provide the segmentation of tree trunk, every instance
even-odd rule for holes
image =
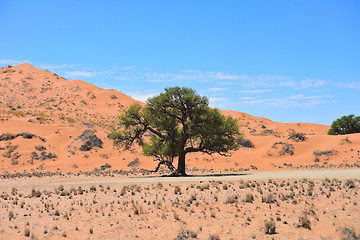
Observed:
[[[177,171],[177,175],[184,176],[188,175],[185,172],[185,153],[184,151],[180,151],[180,153],[178,159],[178,167],[176,173]]]

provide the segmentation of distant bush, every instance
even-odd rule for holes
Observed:
[[[318,150],[314,150],[313,153],[313,155],[317,156],[321,156],[323,155],[327,156],[334,155],[335,153],[335,151],[333,150],[328,150],[322,151]]]
[[[333,122],[328,132],[328,135],[339,135],[356,133],[360,133],[360,116],[355,117],[354,114],[352,114],[350,115],[341,117],[334,121]]]
[[[267,220],[265,220],[265,234],[275,234],[276,232],[276,225],[272,217],[269,221]]]
[[[360,234],[357,234],[354,229],[353,227],[344,227],[342,231],[343,235],[344,235],[342,239],[345,240],[355,240],[360,239]]]
[[[346,143],[352,143],[350,139],[348,137],[344,137],[346,138],[340,140],[340,145],[342,145]]]
[[[252,143],[250,139],[242,139],[240,143],[241,146],[247,148],[254,148],[254,144]]]
[[[182,228],[178,233],[176,237],[173,239],[178,240],[188,239],[191,238],[196,239],[197,237],[197,233],[189,230],[186,230]]]
[[[302,227],[306,229],[311,230],[311,223],[309,219],[306,214],[302,214],[304,215],[299,216],[299,222],[297,226],[298,227]]]
[[[280,152],[280,155],[287,155],[285,154],[293,155],[294,153],[294,146],[291,144],[285,143]]]
[[[306,138],[305,133],[298,132],[292,131],[292,134],[291,132],[288,139],[294,140],[294,141],[298,142],[302,142],[306,140]]]
[[[42,112],[38,112],[37,116],[36,114],[36,119],[40,121],[46,121],[49,116],[48,115],[41,111]]]
[[[264,130],[259,134],[263,136],[267,136],[275,134],[275,132],[274,131],[270,129],[265,129],[267,130]]]
[[[247,193],[243,201],[243,202],[252,203],[254,201],[254,197],[253,194],[249,193]]]

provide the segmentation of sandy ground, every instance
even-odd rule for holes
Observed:
[[[2,194],[0,200],[0,239],[27,239],[27,235],[35,239],[176,239],[229,239],[340,239],[348,234],[359,234],[360,218],[359,198],[360,182],[360,169],[347,170],[297,171],[263,172],[232,176],[194,176],[178,178],[168,177],[143,177],[139,178],[117,177],[77,177],[25,178],[0,180],[0,190]],[[276,225],[274,234],[266,234],[271,228],[272,224]]]
[[[121,187],[125,185],[137,184],[141,185],[145,184],[154,184],[159,182],[164,183],[176,184],[191,183],[197,183],[207,181],[241,181],[239,180],[265,181],[271,179],[300,179],[307,178],[317,180],[326,178],[347,179],[353,179],[360,178],[360,169],[341,169],[339,170],[331,170],[283,171],[255,172],[245,173],[223,174],[195,175],[190,175],[186,177],[168,177],[160,176],[138,177],[126,177],[122,176],[108,177],[86,176],[71,177],[65,176],[42,177],[6,179],[1,180],[0,185],[0,191],[10,191],[14,187],[23,191],[34,188],[41,190],[51,190],[60,185],[68,188],[77,187],[75,186],[89,187],[95,184],[110,185],[118,187]]]

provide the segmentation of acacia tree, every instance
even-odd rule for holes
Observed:
[[[341,118],[336,119],[332,124],[331,127],[328,132],[328,135],[338,135],[356,133],[360,133],[360,116],[355,117],[354,113],[350,115],[341,117]]]
[[[217,153],[223,156],[230,156],[230,151],[238,149],[243,136],[239,131],[239,128],[235,119],[222,115],[219,110],[210,108],[208,98],[198,95],[192,88],[186,88],[175,87],[171,88],[166,88],[164,93],[148,99],[145,108],[138,105],[132,105],[125,112],[119,116],[119,121],[116,128],[111,131],[109,138],[114,140],[114,144],[129,149],[136,143],[142,146],[143,154],[147,156],[154,156],[159,163],[156,171],[161,164],[165,164],[172,170],[174,170],[173,175],[186,175],[185,168],[185,160],[186,154],[196,152],[203,152],[211,155]],[[178,164],[177,169],[172,165],[173,161],[177,156]]]

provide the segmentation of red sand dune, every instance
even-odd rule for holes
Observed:
[[[5,133],[14,134],[29,132],[37,136],[30,139],[25,139],[20,136],[9,141],[0,141],[0,172],[47,171],[54,172],[58,170],[66,172],[90,171],[107,163],[111,165],[112,170],[129,170],[133,168],[126,166],[137,157],[140,161],[135,167],[139,169],[143,168],[153,170],[156,164],[151,157],[141,156],[141,149],[132,152],[119,150],[114,147],[112,141],[107,138],[108,133],[121,112],[134,103],[143,104],[115,90],[106,90],[80,80],[67,80],[48,71],[39,69],[29,64],[25,63],[13,67],[0,69],[0,135]],[[241,148],[230,157],[222,157],[218,155],[210,156],[201,153],[187,155],[187,168],[191,168],[240,171],[247,169],[265,170],[303,168],[316,168],[316,164],[327,167],[332,164],[336,167],[352,167],[360,164],[360,134],[355,134],[344,136],[326,136],[329,126],[307,123],[278,123],[268,119],[255,117],[244,113],[232,111],[221,111],[226,115],[230,115],[238,120],[241,130],[245,135],[254,144],[256,148]],[[102,148],[94,148],[89,151],[80,151],[81,140],[74,140],[88,128],[104,142]],[[293,131],[306,133],[307,140],[303,142],[298,142],[288,139],[289,134]],[[52,153],[58,157],[44,160],[32,158],[33,151],[39,155]],[[281,150],[285,143],[292,144],[294,148],[294,155],[284,154]],[[42,151],[34,148],[41,145],[47,149]],[[318,156],[314,155],[314,151],[318,151]],[[13,148],[17,148],[9,152]]]

